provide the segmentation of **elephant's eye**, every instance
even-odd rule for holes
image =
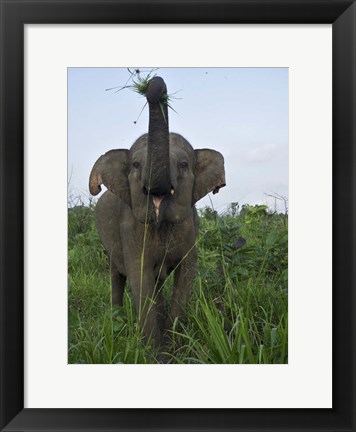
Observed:
[[[188,167],[188,163],[185,161],[183,161],[179,163],[179,167],[183,169],[186,169]]]
[[[134,168],[138,169],[140,167],[140,163],[136,161],[134,162],[132,163],[134,164],[132,164]]]

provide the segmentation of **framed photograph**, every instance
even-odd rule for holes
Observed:
[[[68,364],[156,364],[182,365],[243,364],[288,364],[288,68],[282,67],[207,67],[132,68],[118,67],[70,67],[68,71],[68,264],[69,289],[68,293],[69,327]],[[152,86],[158,83],[168,90],[167,112],[150,102],[146,111],[146,86],[150,100]],[[128,171],[124,170],[117,185],[109,179],[119,177],[120,169],[114,162],[122,159],[126,168],[128,159],[133,161]],[[161,121],[165,139],[154,137],[158,129],[157,120]],[[153,297],[146,307],[138,302],[145,297],[139,290]],[[209,119],[219,125],[214,135],[208,125]],[[122,86],[102,88],[104,81],[111,85],[121,81]],[[170,181],[161,185],[161,174]],[[113,345],[108,349],[106,334]],[[182,271],[186,274],[183,282],[179,277]],[[112,274],[111,289],[107,279]],[[110,176],[112,162],[116,168]],[[155,150],[149,158],[152,143]],[[149,184],[154,193],[147,193]],[[131,290],[125,288],[125,278]],[[102,183],[109,191],[102,191]]]
[[[281,430],[355,430],[355,328],[354,233],[355,57],[356,7],[354,1],[294,1],[220,2],[60,1],[1,1],[1,374],[0,430]]]

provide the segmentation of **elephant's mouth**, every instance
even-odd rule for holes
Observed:
[[[152,200],[154,208],[154,210],[156,218],[156,222],[159,222],[162,204],[163,201],[166,201],[165,202],[174,195],[174,190],[172,186],[170,193],[171,194],[157,195],[152,195]]]

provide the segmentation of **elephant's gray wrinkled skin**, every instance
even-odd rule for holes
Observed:
[[[163,330],[169,327],[176,318],[182,316],[184,307],[189,296],[196,269],[197,253],[195,244],[198,230],[198,218],[194,205],[197,201],[211,191],[215,193],[225,185],[224,160],[219,152],[206,149],[194,150],[187,140],[180,135],[168,132],[168,111],[162,95],[166,94],[166,87],[162,78],[156,77],[150,81],[147,96],[150,111],[149,132],[138,139],[129,150],[111,150],[97,160],[91,172],[89,184],[90,192],[94,195],[100,193],[102,183],[108,188],[96,205],[95,214],[96,225],[101,239],[109,255],[111,271],[113,304],[122,305],[125,281],[127,277],[130,286],[142,330],[146,337],[151,336],[156,344],[160,344]],[[162,289],[162,284],[169,274],[174,269],[174,282],[171,306],[165,323]]]

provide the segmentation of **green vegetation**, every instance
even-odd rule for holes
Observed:
[[[157,76],[154,72],[157,69],[153,69],[144,76],[141,75],[139,69],[133,70],[127,68],[128,74],[129,72],[129,77],[125,85],[106,89],[108,91],[115,90],[115,92],[121,91],[126,89],[130,89],[142,96],[146,97],[148,90],[148,85],[151,80]],[[166,104],[168,108],[176,112],[171,103],[172,99],[175,99],[175,94],[170,94],[164,93],[160,100],[160,105],[164,116],[162,104]],[[146,101],[140,113],[139,118],[147,104]]]
[[[93,218],[93,205],[75,207],[68,210],[69,341],[68,354],[68,363],[157,363],[162,362],[186,364],[217,363],[288,363],[288,217],[283,214],[270,213],[266,206],[243,206],[241,211],[234,202],[225,215],[218,215],[214,210],[207,208],[201,211],[200,233],[198,241],[199,255],[198,272],[184,322],[176,322],[162,354],[151,349],[150,344],[143,344],[141,335],[136,323],[135,312],[129,289],[125,290],[124,306],[112,308],[110,286],[109,263],[96,231]],[[169,299],[172,282],[170,277],[165,287],[165,296]]]

